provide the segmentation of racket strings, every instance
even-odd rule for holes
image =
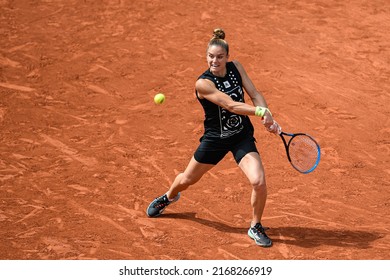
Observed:
[[[315,167],[318,162],[319,156],[319,150],[317,144],[313,139],[308,136],[304,135],[298,135],[292,139],[289,145],[289,153],[292,165],[300,171],[305,172],[310,171],[314,167]]]

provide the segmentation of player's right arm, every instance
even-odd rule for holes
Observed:
[[[242,102],[238,102],[234,101],[231,97],[224,93],[220,91],[216,88],[214,83],[209,80],[205,79],[198,79],[195,86],[197,92],[200,99],[206,99],[211,102],[235,114],[244,115],[255,115],[256,107]]]

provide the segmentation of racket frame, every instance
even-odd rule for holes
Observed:
[[[307,174],[315,170],[318,165],[320,161],[321,156],[321,152],[320,147],[316,140],[311,136],[305,133],[290,133],[282,132],[278,135],[281,137],[284,144],[288,160],[293,167],[295,169],[301,173],[306,174]],[[308,137],[316,144],[317,150],[317,158],[315,163],[309,170],[305,171],[300,170],[292,164],[291,159],[289,152],[289,147],[294,137],[299,136],[299,135],[303,135]],[[292,137],[287,141],[283,136],[287,136]]]

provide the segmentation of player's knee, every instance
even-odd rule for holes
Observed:
[[[182,175],[181,177],[180,184],[184,186],[189,186],[195,184],[199,179],[193,176],[189,175],[188,175],[185,173],[180,174]]]
[[[266,191],[266,184],[265,179],[261,176],[251,179],[251,184],[254,190],[254,191],[258,192],[262,192]]]

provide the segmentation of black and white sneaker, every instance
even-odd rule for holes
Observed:
[[[162,195],[163,196],[158,197],[152,201],[148,207],[146,212],[149,217],[158,217],[164,211],[166,207],[172,203],[176,202],[180,197],[180,193],[178,193],[178,194],[173,200],[169,200],[166,194]]]
[[[270,247],[272,246],[272,242],[270,238],[266,235],[265,230],[261,224],[262,223],[258,223],[254,226],[249,228],[248,233],[249,237],[253,239],[257,245],[264,247]]]

